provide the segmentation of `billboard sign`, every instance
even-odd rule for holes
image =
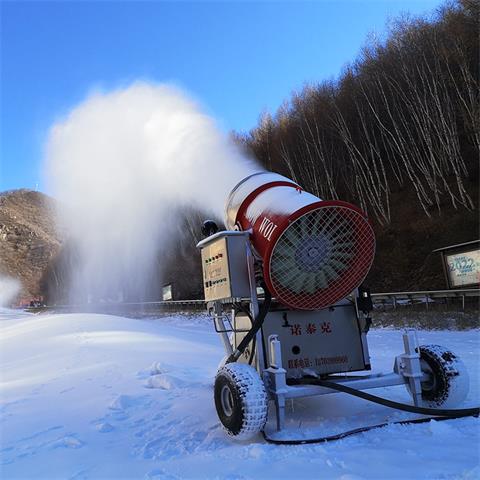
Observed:
[[[454,288],[466,286],[471,286],[480,284],[480,249],[476,249],[465,252],[461,252],[453,254],[449,254],[445,255],[445,260],[450,288]]]
[[[172,289],[172,285],[171,284],[164,286],[162,289],[162,297],[163,301],[169,301],[173,299]]]

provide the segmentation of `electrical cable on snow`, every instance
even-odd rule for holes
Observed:
[[[398,425],[415,424],[426,423],[432,421],[452,420],[452,417],[426,417],[424,418],[387,422],[370,426],[361,427],[329,436],[311,439],[287,440],[279,440],[268,437],[264,431],[261,432],[264,438],[268,443],[280,445],[296,445],[320,443],[326,443],[343,439],[347,437],[377,429],[393,425]],[[460,417],[453,417],[458,418],[469,416],[473,416],[478,417],[478,415],[463,415]]]
[[[318,385],[352,395],[368,401],[383,405],[388,407],[413,413],[430,415],[431,416],[418,419],[404,420],[392,422],[388,422],[371,426],[361,427],[334,435],[311,439],[289,440],[279,440],[268,437],[264,430],[262,433],[264,439],[269,443],[281,445],[294,445],[318,443],[329,442],[343,439],[349,436],[392,425],[416,424],[428,422],[432,420],[439,421],[456,418],[471,417],[478,417],[480,413],[480,407],[476,407],[463,409],[437,409],[418,407],[390,400],[380,397],[343,385],[333,382],[322,380],[310,380],[309,378],[308,383]],[[296,384],[307,383],[298,380]]]

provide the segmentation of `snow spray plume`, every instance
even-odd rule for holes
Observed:
[[[0,307],[10,307],[12,303],[20,292],[21,288],[21,285],[19,281],[13,278],[9,277],[0,277]]]
[[[138,299],[143,297],[158,251],[169,249],[175,255],[174,237],[178,234],[178,212],[187,207],[196,207],[222,219],[226,196],[236,183],[259,168],[221,134],[212,119],[203,113],[195,102],[173,86],[136,83],[128,88],[106,93],[93,94],[69,113],[67,118],[53,126],[49,135],[46,151],[47,178],[53,193],[62,203],[61,221],[71,236],[80,258],[78,271],[73,272],[72,301],[85,301],[87,295],[96,299],[119,299],[119,293],[127,291]]]

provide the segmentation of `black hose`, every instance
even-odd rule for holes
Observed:
[[[248,361],[248,365],[252,365],[255,354],[256,342],[256,336],[253,338],[251,352]],[[251,324],[252,326],[254,322],[254,321],[248,309],[246,308],[241,304],[239,304],[238,308],[245,313],[250,320]]]
[[[289,384],[313,384],[339,391],[376,403],[392,408],[418,414],[427,414],[431,417],[390,422],[369,426],[357,428],[334,435],[312,439],[292,440],[278,440],[268,437],[264,431],[261,431],[265,440],[269,443],[280,445],[296,445],[329,442],[343,439],[349,436],[392,425],[416,424],[428,422],[432,420],[437,421],[473,416],[478,417],[480,413],[480,408],[476,407],[464,409],[435,409],[420,407],[404,404],[386,399],[334,382],[324,380],[310,379],[302,379],[294,381],[290,381]]]
[[[251,351],[250,356],[248,362],[249,365],[252,365],[253,360],[255,355],[256,343],[256,336],[253,338]]]
[[[457,418],[467,416],[478,416],[480,413],[480,408],[478,407],[463,409],[440,409],[420,407],[409,405],[379,397],[354,388],[343,385],[340,383],[317,379],[301,379],[297,380],[289,381],[289,384],[297,383],[298,384],[313,384],[339,391],[379,404],[392,408],[405,411],[412,413],[442,417]]]
[[[270,308],[272,298],[270,293],[266,285],[262,284],[262,286],[265,292],[265,296],[264,301],[255,320],[252,324],[252,326],[235,350],[229,357],[225,363],[229,363],[236,362],[245,350],[248,345],[252,340],[261,327],[267,315]]]
[[[416,419],[404,420],[373,425],[369,426],[361,427],[329,436],[311,439],[287,440],[279,440],[268,437],[264,430],[262,434],[264,438],[268,443],[280,445],[298,445],[320,443],[325,443],[340,440],[350,436],[376,429],[394,425],[417,424],[433,421],[440,421],[453,419],[450,417],[427,417]]]

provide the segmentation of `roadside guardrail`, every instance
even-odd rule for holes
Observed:
[[[465,310],[465,303],[467,298],[476,297],[480,297],[480,289],[458,289],[442,290],[424,291],[402,292],[376,293],[372,293],[371,296],[374,304],[379,304],[384,305],[389,304],[395,309],[403,302],[413,303],[417,300],[417,303],[424,303],[427,310],[430,305],[440,299],[444,299],[447,304],[449,299],[461,299],[462,310]]]
[[[192,312],[205,310],[205,301],[202,299],[192,299],[188,300],[151,301],[143,302],[100,303],[92,304],[70,305],[53,305],[29,307],[25,310],[33,312],[50,311],[70,311],[74,312],[83,311],[90,311],[110,313],[114,312],[137,311],[142,314],[155,313],[163,311],[185,311]],[[424,303],[427,310],[432,305],[442,299],[447,303],[449,299],[461,299],[462,310],[465,310],[466,299],[474,297],[480,297],[480,289],[469,289],[412,291],[377,293],[372,293],[371,295],[374,305],[386,307],[390,306],[394,309],[405,305],[420,304]]]

